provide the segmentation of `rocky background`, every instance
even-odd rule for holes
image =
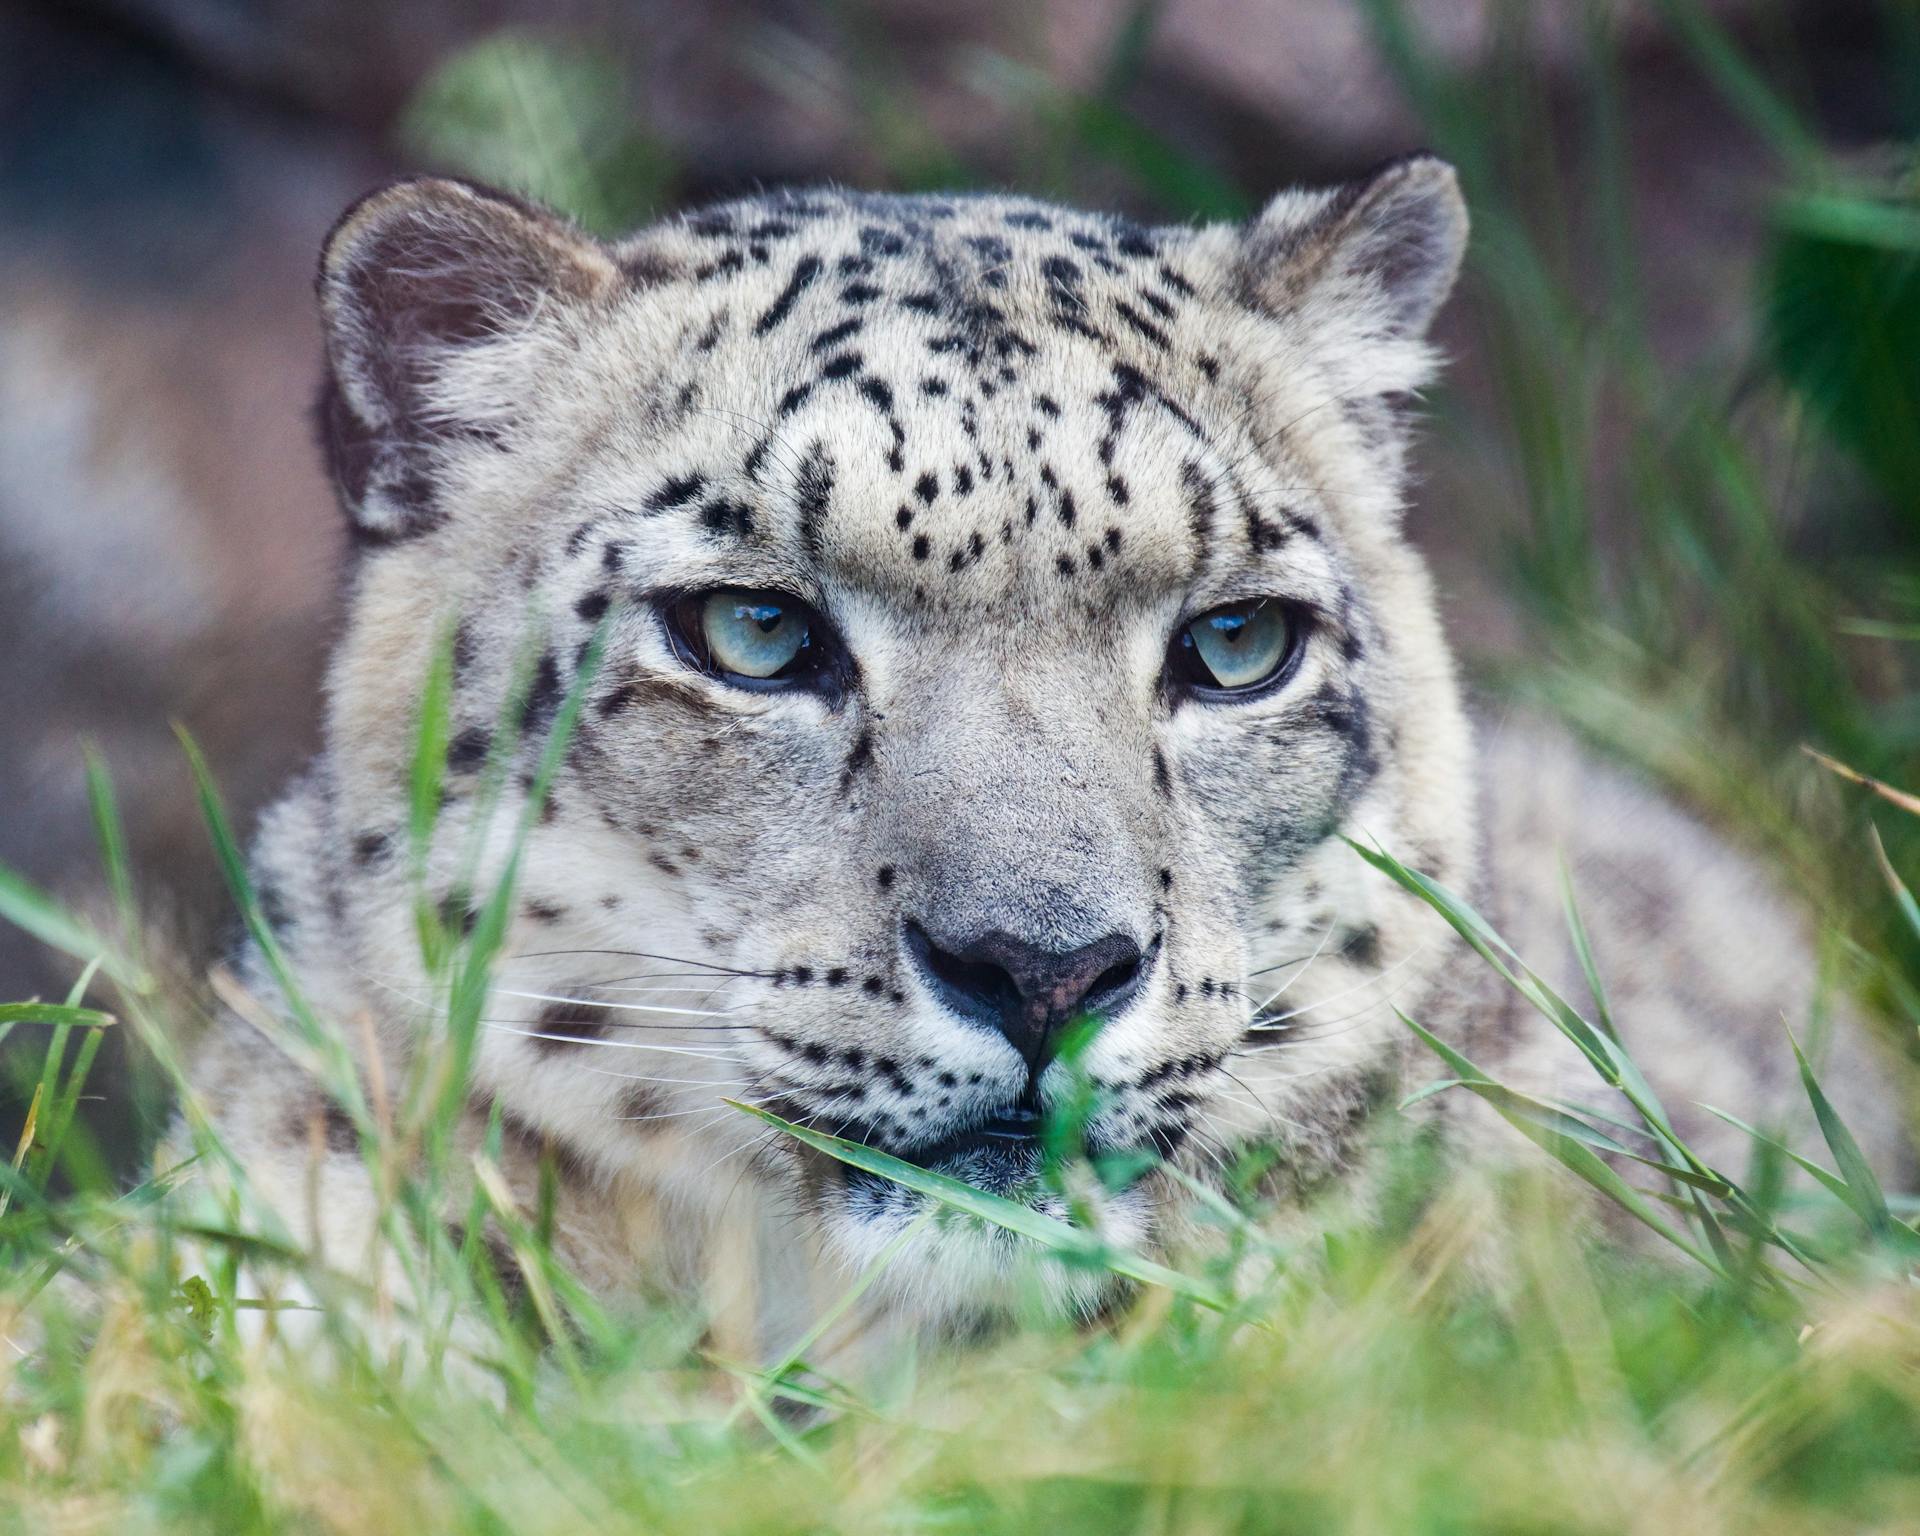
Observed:
[[[1004,0],[790,0],[11,0],[0,16],[0,861],[76,902],[98,901],[81,747],[97,743],[115,776],[152,919],[190,958],[213,953],[226,910],[172,722],[196,733],[243,823],[314,745],[318,686],[342,552],[339,522],[308,440],[319,347],[309,287],[317,243],[343,205],[386,176],[435,165],[549,186],[576,174],[582,215],[604,223],[757,184],[823,177],[877,185],[1006,181],[1150,214],[1229,215],[1289,181],[1345,175],[1426,141],[1426,111],[1400,91],[1379,20],[1404,11],[1418,47],[1455,79],[1526,87],[1571,143],[1552,178],[1579,266],[1583,123],[1594,17],[1609,27],[1623,79],[1627,194],[1657,278],[1644,293],[1648,334],[1673,364],[1737,353],[1751,321],[1745,278],[1764,201],[1766,152],[1728,112],[1653,5],[1432,0],[1392,8],[1358,0]],[[1792,61],[1793,89],[1835,142],[1869,144],[1889,130],[1877,63],[1883,9],[1869,0],[1731,0],[1714,7],[1742,43]],[[1435,433],[1415,529],[1440,566],[1464,645],[1482,659],[1511,652],[1524,633],[1498,577],[1511,485],[1495,486],[1470,429]],[[503,138],[460,62],[505,29],[563,62]],[[0,999],[64,992],[71,973],[10,929],[0,928]],[[1457,402],[1487,387],[1472,298],[1449,319]]]

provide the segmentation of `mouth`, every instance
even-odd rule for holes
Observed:
[[[1015,1105],[998,1110],[986,1122],[902,1154],[904,1159],[932,1171],[942,1171],[956,1162],[981,1158],[1030,1162],[1037,1156],[1042,1119],[1039,1110],[1022,1105]]]
[[[985,1120],[937,1139],[910,1147],[875,1146],[904,1161],[994,1194],[1015,1197],[1032,1184],[1039,1171],[1042,1113],[1036,1106],[1018,1104],[1001,1107]],[[849,1190],[869,1185],[885,1185],[891,1181],[859,1169],[845,1169]]]

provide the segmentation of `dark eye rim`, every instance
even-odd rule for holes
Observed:
[[[813,605],[795,594],[774,588],[720,585],[694,589],[682,589],[654,594],[653,605],[670,650],[684,666],[726,686],[754,693],[811,692],[837,705],[856,679],[851,656],[834,627]],[[700,610],[709,599],[719,593],[738,594],[741,598],[766,600],[797,608],[806,616],[809,637],[798,655],[782,672],[770,677],[753,677],[716,666],[705,637]]]
[[[1309,609],[1303,604],[1282,597],[1265,597],[1220,604],[1187,615],[1178,622],[1169,641],[1164,675],[1167,691],[1177,701],[1184,698],[1207,704],[1244,704],[1262,699],[1284,688],[1299,671],[1311,629]],[[1263,679],[1238,687],[1226,687],[1213,680],[1190,637],[1191,627],[1213,614],[1268,603],[1279,606],[1287,626],[1286,649],[1278,665]]]

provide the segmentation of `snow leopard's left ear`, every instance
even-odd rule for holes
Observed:
[[[1418,155],[1393,162],[1360,179],[1329,189],[1280,193],[1243,232],[1240,259],[1242,288],[1254,307],[1280,316],[1315,308],[1354,320],[1371,340],[1419,342],[1454,284],[1468,240],[1468,216],[1453,167],[1434,156]]]
[[[618,285],[618,270],[607,249],[557,215],[509,195],[451,179],[422,178],[399,182],[371,194],[346,212],[327,239],[317,280],[330,374],[320,409],[321,441],[342,502],[362,542],[389,543],[430,531],[448,516],[440,495],[447,454],[478,441],[500,440],[561,326]]]

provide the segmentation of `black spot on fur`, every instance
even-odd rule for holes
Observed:
[[[1163,798],[1171,798],[1173,791],[1171,772],[1163,749],[1156,744],[1152,751],[1153,771],[1155,788]]]
[[[930,505],[938,496],[939,486],[937,475],[931,472],[925,472],[915,482],[914,491],[923,504]]]
[[[453,641],[451,659],[453,681],[457,687],[470,672],[476,658],[478,642],[469,621],[462,620],[456,628]]]
[[[691,474],[686,476],[669,479],[646,500],[645,507],[649,513],[656,513],[685,505],[699,496],[707,483],[703,475]]]
[[[896,879],[896,872],[894,867],[890,865],[880,867],[877,873],[877,882],[881,889],[891,889]]]
[[[701,508],[701,524],[708,533],[717,537],[730,535],[743,540],[753,533],[755,525],[751,510],[744,503],[723,497],[715,497]]]
[[[590,623],[597,623],[605,614],[610,604],[610,597],[604,591],[592,591],[580,598],[575,605],[575,612],[583,620]]]
[[[1163,350],[1170,346],[1170,339],[1165,330],[1148,319],[1124,300],[1115,300],[1115,310],[1131,328],[1155,346]]]
[[[1377,965],[1379,958],[1379,934],[1376,926],[1369,924],[1343,933],[1337,946],[1337,952],[1354,963],[1362,966],[1371,967]]]
[[[1164,320],[1172,320],[1176,313],[1174,306],[1162,297],[1144,289],[1138,291],[1137,296],[1158,316]]]
[[[536,665],[522,720],[522,735],[528,738],[543,737],[550,728],[562,699],[562,691],[557,661],[549,650],[543,653]]]
[[[1245,518],[1249,545],[1253,553],[1260,554],[1283,547],[1289,539],[1290,531],[1282,524],[1264,517],[1250,504],[1246,509]]]
[[[801,539],[810,557],[818,563],[822,555],[822,526],[829,509],[834,483],[833,461],[827,454],[823,444],[815,442],[797,477],[796,493]]]
[[[839,791],[843,796],[850,790],[859,772],[871,762],[873,754],[873,740],[870,732],[863,730],[858,737],[843,766],[839,782]]]
[[[449,743],[446,754],[447,766],[455,771],[470,771],[476,768],[484,761],[487,754],[490,738],[489,734],[484,728],[472,727],[459,732]]]
[[[816,255],[807,255],[798,262],[787,284],[775,301],[755,322],[754,331],[755,336],[764,336],[785,320],[799,297],[819,276],[823,268],[822,259]]]
[[[529,899],[525,904],[526,915],[535,921],[549,925],[557,923],[566,916],[566,909],[558,905],[535,899]]]
[[[628,1122],[644,1122],[656,1118],[664,1110],[667,1100],[659,1090],[647,1084],[635,1083],[626,1086],[621,1090],[617,1117]]]
[[[320,1127],[322,1144],[329,1153],[348,1155],[357,1154],[359,1150],[359,1136],[351,1118],[340,1104],[330,1100],[315,1106],[297,1128],[302,1141],[312,1135],[312,1121],[317,1117]]]
[[[542,1056],[551,1056],[578,1044],[588,1044],[605,1036],[611,1011],[592,1002],[556,1002],[543,1010],[534,1024],[534,1034],[554,1039],[535,1039],[534,1046]]]
[[[1212,483],[1196,462],[1189,460],[1183,464],[1181,474],[1182,484],[1187,494],[1188,523],[1196,545],[1196,563],[1204,565],[1210,556],[1217,512]]]
[[[817,353],[826,352],[862,329],[865,321],[856,316],[841,321],[816,335],[810,344],[809,350]]]
[[[390,837],[386,832],[374,830],[360,833],[354,838],[351,850],[353,862],[360,867],[365,868],[385,858],[390,850]]]
[[[463,892],[453,891],[438,902],[438,913],[442,926],[449,931],[465,936],[472,934],[480,914]]]

